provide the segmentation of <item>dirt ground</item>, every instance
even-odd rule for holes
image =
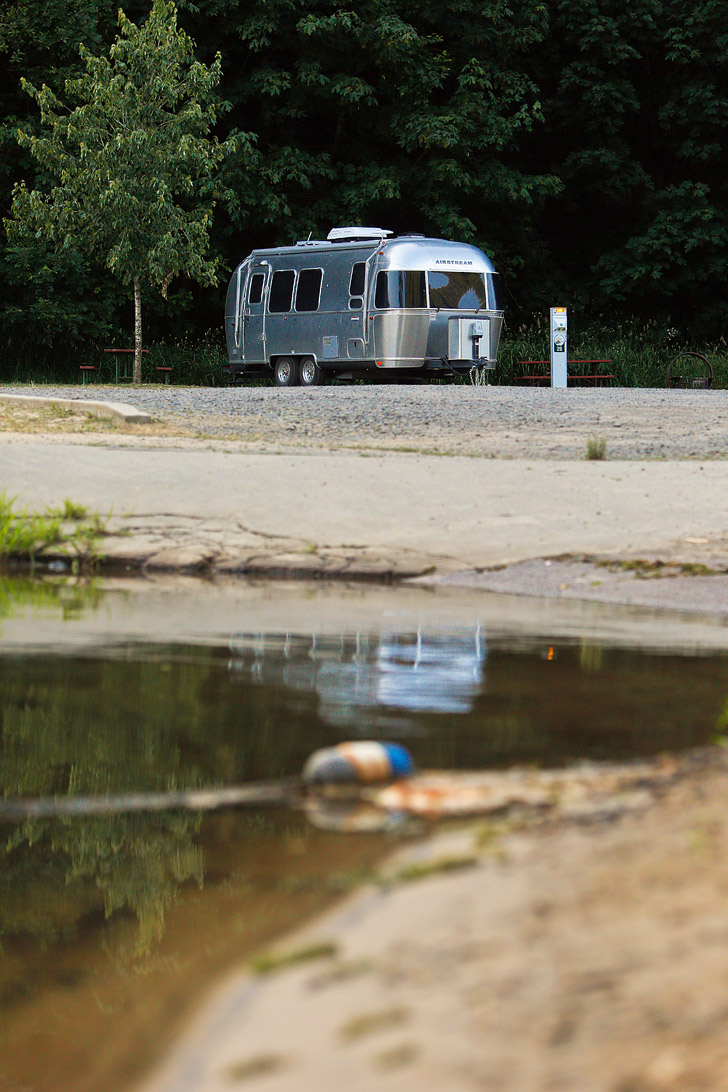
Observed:
[[[282,966],[265,976],[243,973],[227,979],[143,1092],[216,1092],[241,1087],[277,1092],[353,1090],[535,1092],[704,1092],[728,1088],[727,1006],[725,984],[728,973],[728,823],[725,812],[728,765],[719,748],[657,765],[632,788],[588,796],[577,809],[528,810],[441,830],[388,864],[389,885],[364,889],[344,905],[278,946]]]
[[[352,1092],[441,1092],[721,1092],[728,1089],[728,835],[726,751],[718,745],[701,753],[659,762],[633,785],[589,793],[584,809],[522,806],[506,813],[432,828],[428,837],[389,864],[389,883],[366,888],[304,930],[283,938],[276,950],[295,958],[263,977],[242,969],[228,978],[188,1027],[159,1070],[143,1086],[143,1092],[221,1092],[240,1087],[256,1092],[331,1092],[344,1086]],[[720,476],[713,481],[716,524],[670,533],[670,483],[649,504],[663,504],[672,563],[680,562],[680,603],[670,598],[678,580],[660,579],[660,607],[690,610],[689,580],[717,579],[702,570],[710,546],[710,567],[725,569],[726,493]],[[570,570],[552,594],[598,592],[594,573]],[[622,537],[623,557],[639,552],[630,528],[613,510],[605,515]],[[518,572],[500,569],[500,591],[524,592]],[[696,609],[710,616],[713,604],[709,585]],[[535,583],[528,593],[541,595],[543,586]],[[583,447],[583,427],[574,432]]]

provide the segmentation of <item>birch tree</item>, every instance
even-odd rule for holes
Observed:
[[[38,88],[23,79],[23,88],[38,104],[41,116],[40,131],[18,130],[18,138],[36,163],[36,181],[32,189],[23,181],[14,186],[11,216],[5,223],[10,237],[30,232],[61,249],[80,249],[111,271],[134,294],[134,383],[142,382],[142,287],[157,286],[165,297],[172,278],[183,275],[203,284],[216,284],[218,259],[209,255],[209,234],[218,190],[217,175],[234,142],[220,142],[211,132],[224,105],[214,95],[222,73],[219,53],[210,67],[194,59],[194,41],[177,25],[177,10],[172,0],[155,0],[145,23],[136,26],[119,10],[119,33],[106,56],[95,56],[81,44],[82,75],[65,81],[66,104],[45,84]]]

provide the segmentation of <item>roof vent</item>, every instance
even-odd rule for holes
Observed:
[[[333,228],[328,234],[327,241],[348,241],[377,240],[383,240],[392,233],[391,231],[374,227],[363,227],[354,226],[350,227]]]

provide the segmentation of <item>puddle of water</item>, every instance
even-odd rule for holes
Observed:
[[[420,767],[475,768],[522,763],[557,764],[583,758],[626,758],[705,743],[725,726],[728,673],[726,632],[709,621],[575,604],[547,606],[509,599],[397,591],[236,585],[220,588],[173,582],[157,587],[0,582],[0,784],[5,797],[148,791],[230,784],[298,773],[312,750],[351,738],[395,739],[407,744]],[[176,812],[42,820],[3,826],[0,877],[0,1046],[6,1088],[113,1092],[130,1086],[211,978],[326,904],[371,869],[392,844],[389,836],[317,829],[295,812],[231,813],[204,816]]]

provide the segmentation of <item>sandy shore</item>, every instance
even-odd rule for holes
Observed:
[[[326,941],[327,956],[289,966],[263,978],[241,971],[220,986],[144,1092],[217,1092],[235,1087],[272,1092],[447,1089],[456,1092],[648,1092],[728,1089],[728,1049],[725,1032],[728,768],[721,748],[655,765],[643,782],[580,815],[528,809],[433,832],[409,855],[430,863],[416,883],[396,878],[404,862],[392,861],[390,883],[367,889],[281,946],[288,952]],[[103,548],[118,566],[140,571],[406,577],[510,594],[622,602],[701,615],[719,625],[728,613],[728,463],[724,460],[725,398],[671,399],[657,422],[651,392],[628,392],[617,402],[592,398],[529,400],[548,439],[541,453],[520,458],[508,415],[499,417],[505,458],[492,457],[499,435],[488,425],[488,449],[464,449],[455,416],[450,440],[437,433],[444,454],[425,453],[419,401],[411,436],[415,451],[382,451],[368,433],[351,437],[356,452],[329,437],[326,445],[183,437],[90,432],[82,436],[4,433],[0,440],[0,480],[7,491],[35,509],[70,497],[110,515]],[[583,458],[583,443],[599,404],[607,440],[625,457],[592,464]],[[529,433],[523,410],[515,432]],[[644,441],[659,430],[659,451]]]
[[[143,1092],[220,1092],[237,1086],[270,1092],[356,1090],[538,1092],[659,1092],[666,1089],[721,1090],[728,1087],[728,1047],[725,1036],[726,906],[728,830],[724,805],[728,773],[722,754],[702,754],[664,765],[638,790],[622,794],[615,810],[584,812],[579,819],[528,814],[443,831],[389,863],[389,883],[367,889],[278,947],[282,968],[263,976],[244,972],[232,976],[215,993]],[[403,880],[414,863],[420,879]]]

